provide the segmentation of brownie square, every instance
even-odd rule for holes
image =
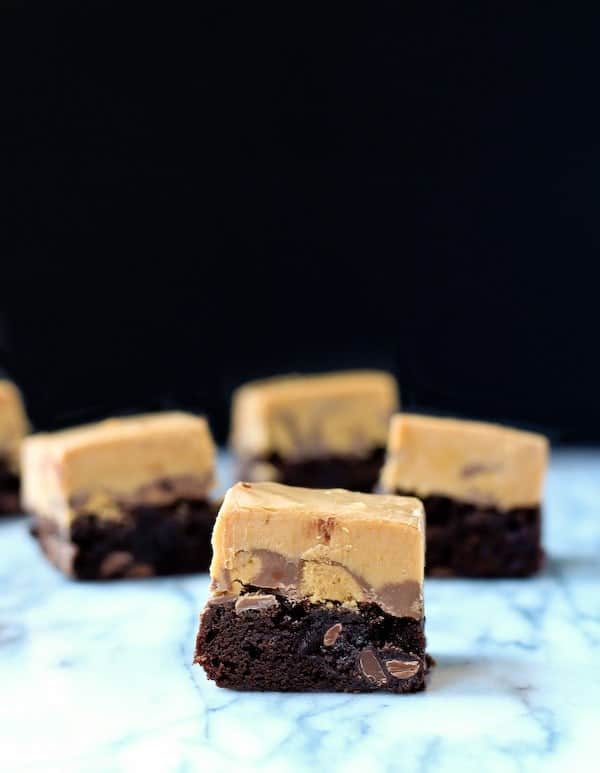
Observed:
[[[424,513],[417,499],[342,491],[299,488],[273,483],[239,483],[228,491],[214,526],[211,595],[202,614],[196,644],[195,660],[219,686],[243,690],[385,692],[402,693],[424,690],[429,661],[426,655],[422,588],[424,564]]]
[[[214,483],[215,449],[206,420],[177,411],[111,420],[51,434],[30,436],[24,444],[24,501],[33,518],[32,532],[48,559],[67,575],[79,579],[110,579],[207,571],[210,560],[210,538],[217,508],[208,495]]]
[[[375,371],[350,371],[317,375],[277,377],[249,383],[238,389],[233,398],[231,445],[238,462],[239,479],[255,482],[269,480],[300,487],[331,488],[335,487],[366,492],[372,491],[377,481],[383,461],[389,419],[399,402],[395,380],[387,373]]]
[[[427,554],[426,573],[434,576],[523,577],[536,573],[544,563],[541,542],[541,499],[548,452],[548,442],[542,435],[486,423],[399,413],[391,422],[386,463],[382,471],[380,490],[405,496],[418,496],[423,502],[426,514]]]

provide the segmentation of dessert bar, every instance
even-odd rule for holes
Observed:
[[[388,692],[414,692],[424,689],[427,666],[423,611],[424,517],[422,503],[412,498],[290,487],[276,483],[238,483],[227,492],[213,531],[213,549],[211,595],[202,614],[194,659],[219,686],[245,690]]]
[[[204,418],[177,412],[167,412],[104,421],[100,423],[53,433],[33,435],[26,439],[23,450],[23,496],[25,507],[33,516],[33,532],[50,561],[68,575],[82,579],[107,579],[125,577],[176,574],[207,570],[210,560],[210,537],[217,509],[207,496],[215,481],[215,449],[208,425]]]
[[[369,492],[376,484],[383,461],[389,421],[398,404],[396,381],[388,373],[374,371],[350,371],[322,375],[278,377],[249,383],[236,390],[233,400],[231,444],[238,461],[240,479],[252,481],[275,481],[290,485],[321,488],[336,487]]]
[[[433,575],[453,575],[483,577],[514,577],[531,575],[540,568],[543,558],[541,543],[541,496],[548,455],[548,444],[545,436],[487,423],[405,414],[398,414],[391,421],[386,462],[382,472],[380,491],[419,497],[425,505],[427,528],[427,573]]]
[[[20,449],[23,438],[28,430],[28,423],[20,393],[16,386],[9,380],[0,380],[0,515],[19,513],[20,508],[19,497],[20,475]]]

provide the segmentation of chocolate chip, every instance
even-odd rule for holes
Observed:
[[[240,596],[235,603],[235,611],[239,614],[251,610],[263,610],[274,606],[278,606],[277,598],[273,595],[269,594],[249,594]]]
[[[388,672],[394,677],[400,679],[406,679],[415,675],[419,670],[421,663],[419,660],[408,660],[404,661],[402,660],[395,659],[386,661],[385,665]]]
[[[395,615],[398,617],[412,617],[416,619],[422,618],[423,614],[422,589],[421,584],[413,580],[406,580],[399,582],[386,584],[377,591],[377,603],[387,612]]]
[[[253,577],[252,584],[262,588],[297,587],[299,580],[299,561],[291,559],[276,552],[265,549],[255,549],[251,554],[260,560],[260,571]]]
[[[242,482],[241,485],[243,487],[247,489],[251,489],[252,488],[251,484],[246,482]]]
[[[235,595],[231,594],[223,594],[223,595],[211,597],[206,602],[207,606],[214,606],[223,605],[238,599],[239,597]]]
[[[337,623],[328,628],[323,637],[323,644],[326,648],[334,645],[343,628],[340,623]]]
[[[373,650],[369,648],[366,648],[361,651],[359,658],[360,667],[365,677],[370,681],[378,685],[382,685],[387,683],[387,678],[376,655]]]
[[[108,578],[123,572],[133,563],[133,556],[130,552],[124,551],[114,551],[105,557],[99,567],[99,573],[101,577]]]

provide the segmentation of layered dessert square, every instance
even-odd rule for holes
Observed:
[[[290,485],[321,488],[336,487],[368,492],[375,487],[383,461],[389,421],[398,404],[397,385],[391,374],[377,371],[349,371],[322,375],[277,377],[249,383],[236,390],[233,400],[231,444],[238,461],[240,478],[249,481],[274,481]]]
[[[211,595],[202,614],[194,659],[219,686],[243,690],[387,692],[412,692],[424,689],[427,666],[423,614],[424,514],[421,501],[411,498],[291,487],[275,483],[239,483],[228,491],[214,526]]]
[[[215,447],[205,418],[178,412],[168,412],[108,420],[95,424],[27,438],[23,448],[23,498],[25,507],[33,516],[33,532],[50,561],[66,574],[79,579],[106,579],[207,571],[210,561],[210,537],[217,509],[209,499],[209,493],[215,481]]]
[[[20,450],[22,441],[28,430],[28,423],[20,393],[15,384],[8,380],[0,380],[0,516],[8,514],[18,513],[20,509],[19,495],[20,481]]]
[[[531,575],[540,569],[543,559],[541,543],[541,497],[548,455],[548,441],[543,435],[487,423],[399,413],[391,421],[386,462],[382,472],[380,490],[387,493],[419,497],[425,506],[427,525],[427,572],[433,576],[514,577]]]

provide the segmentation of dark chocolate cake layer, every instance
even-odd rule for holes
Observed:
[[[458,501],[442,496],[421,497],[426,513],[426,573],[431,576],[514,577],[530,576],[540,570],[544,556],[541,546],[541,507],[512,508],[506,511]],[[403,491],[396,491],[399,495],[417,496]]]
[[[274,595],[268,590],[255,589],[259,594],[210,600],[203,614],[197,638],[195,660],[219,686],[242,690],[313,691],[333,691],[356,692],[384,691],[400,693],[424,690],[428,661],[426,656],[423,622],[408,617],[398,618],[384,612],[374,603],[359,603],[354,609],[337,604],[312,604],[306,601],[295,602],[284,596]]]
[[[20,508],[19,496],[20,484],[20,479],[9,467],[4,459],[0,459],[0,515],[7,514],[15,514],[19,512]]]
[[[217,511],[216,505],[208,501],[180,500],[169,506],[137,506],[130,508],[124,521],[103,519],[91,514],[77,516],[67,531],[61,531],[52,520],[34,516],[33,532],[50,561],[75,578],[88,580],[159,575],[170,575],[208,571],[211,557],[210,538]]]
[[[266,457],[241,460],[239,466],[239,479],[244,480],[252,480],[252,466],[258,462],[265,462],[273,466],[277,472],[277,482],[288,485],[312,488],[339,488],[366,493],[372,492],[377,482],[384,460],[385,452],[383,448],[376,448],[366,457],[352,456],[332,456],[308,459],[284,459],[275,453]]]

